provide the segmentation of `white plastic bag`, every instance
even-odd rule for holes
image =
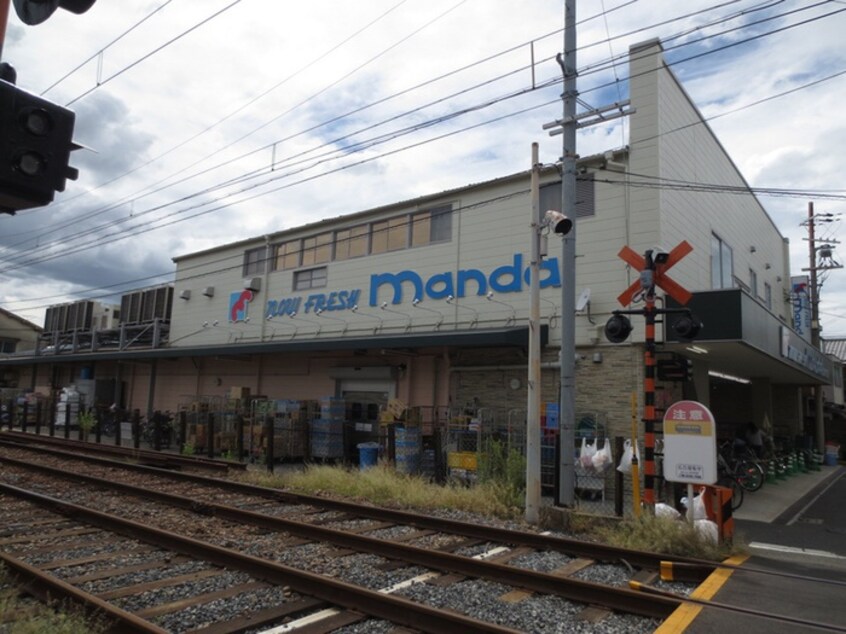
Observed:
[[[588,442],[586,438],[582,437],[582,444],[579,459],[580,466],[586,470],[593,470],[593,458],[596,453],[596,446],[594,442]]]
[[[693,517],[694,521],[707,519],[707,514],[703,496],[701,493],[697,495],[694,495],[693,506]],[[681,498],[681,504],[685,506],[689,511],[690,508],[688,499],[686,496]]]
[[[602,449],[597,450],[592,459],[593,468],[599,473],[603,473],[611,466],[613,459],[610,444],[608,438],[604,438]]]
[[[631,441],[627,438],[624,443],[624,450],[618,466],[617,470],[624,474],[631,472],[631,468],[633,456],[635,455]]]
[[[718,527],[716,523],[707,519],[698,519],[694,521],[694,528],[698,535],[704,540],[716,545],[719,540],[719,534]]]
[[[662,517],[672,519],[680,519],[681,515],[676,509],[671,506],[664,503],[657,503],[655,506],[655,517]]]

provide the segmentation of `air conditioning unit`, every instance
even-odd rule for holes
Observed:
[[[245,289],[250,290],[256,292],[261,289],[261,277],[255,277],[253,278],[247,278],[244,282]]]

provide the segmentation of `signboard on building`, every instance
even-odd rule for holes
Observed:
[[[685,400],[674,403],[668,408],[663,420],[664,440],[664,476],[666,480],[679,483],[708,485],[716,483],[717,477],[716,422],[709,408],[698,402]]]
[[[791,279],[791,300],[793,323],[793,328],[801,337],[807,341],[811,342],[811,309],[810,284],[808,276],[793,276]]]

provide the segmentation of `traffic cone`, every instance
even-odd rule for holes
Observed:
[[[780,457],[778,460],[776,467],[776,475],[777,479],[783,480],[787,478],[787,465],[786,458]]]
[[[808,464],[808,457],[806,451],[802,451],[799,453],[800,459],[800,469],[802,473],[810,473],[810,468]]]
[[[776,484],[777,482],[775,462],[774,458],[767,461],[766,480],[767,483]]]

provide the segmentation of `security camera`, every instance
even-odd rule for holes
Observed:
[[[562,235],[569,233],[573,225],[572,221],[564,214],[555,210],[547,210],[545,213],[545,223],[552,228],[553,232]]]

